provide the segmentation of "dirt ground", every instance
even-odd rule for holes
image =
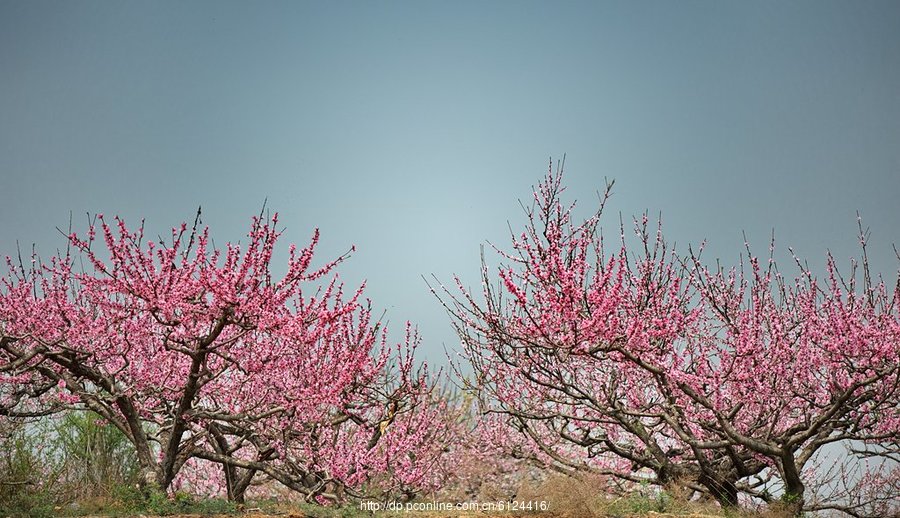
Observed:
[[[445,513],[431,513],[427,512],[405,513],[401,512],[395,513],[383,512],[372,515],[381,518],[399,517],[422,518],[556,518],[563,518],[563,515],[547,512],[509,513],[483,513],[479,512]],[[720,518],[714,515],[704,514],[680,514],[658,513],[651,511],[645,514],[637,515],[633,518]],[[281,514],[266,514],[250,512],[239,516],[246,518],[309,518],[309,515],[295,513]],[[235,518],[236,515],[207,515],[186,514],[182,515],[172,515],[165,517],[142,515],[134,518]]]

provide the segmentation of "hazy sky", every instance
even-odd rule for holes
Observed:
[[[455,272],[477,287],[480,243],[508,243],[507,221],[520,228],[523,220],[518,203],[546,171],[549,158],[567,154],[568,195],[589,205],[606,176],[617,180],[610,216],[662,212],[668,237],[682,245],[708,239],[710,255],[733,263],[741,251],[742,229],[762,253],[773,227],[780,245],[792,245],[817,266],[827,248],[843,259],[855,252],[856,210],[872,230],[873,266],[894,279],[893,245],[900,238],[900,2],[320,2],[0,2],[0,255],[14,253],[16,241],[48,254],[65,243],[54,227],[67,225],[70,211],[83,230],[86,212],[122,215],[133,222],[144,216],[154,234],[191,217],[200,204],[218,242],[240,239],[265,198],[287,228],[285,240],[305,243],[315,226],[323,231],[322,262],[355,244],[359,250],[340,272],[350,284],[368,279],[368,294],[398,330],[406,319],[419,325],[427,358],[438,361],[455,340],[443,311],[428,292],[420,276],[432,273],[447,280]]]

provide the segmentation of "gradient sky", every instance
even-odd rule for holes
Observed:
[[[265,199],[281,216],[287,240],[305,243],[315,226],[323,231],[322,262],[356,244],[358,251],[340,272],[351,285],[368,278],[368,294],[397,330],[406,319],[419,325],[426,358],[442,363],[444,345],[456,344],[448,320],[423,283],[423,273],[449,280],[453,272],[477,287],[480,243],[508,243],[507,221],[516,229],[524,222],[518,203],[546,171],[549,158],[566,155],[568,195],[588,207],[607,176],[617,180],[609,224],[645,210],[662,214],[668,239],[683,244],[709,240],[709,255],[734,263],[742,249],[742,230],[763,254],[773,228],[780,246],[792,245],[818,269],[827,248],[844,260],[856,251],[856,210],[872,230],[872,266],[894,280],[896,264],[891,248],[900,238],[900,2],[284,2],[50,2],[0,0],[0,255],[14,254],[17,241],[46,255],[65,244],[58,231],[74,212],[77,229],[84,229],[87,212],[145,219],[154,234],[190,218],[200,204],[218,242],[240,239]]]

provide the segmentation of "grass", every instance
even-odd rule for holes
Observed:
[[[398,517],[403,516],[425,518],[452,517],[519,517],[540,516],[563,518],[785,518],[789,515],[773,510],[760,512],[740,509],[722,509],[715,503],[691,501],[676,492],[656,491],[649,488],[613,497],[605,488],[603,481],[578,480],[554,477],[540,483],[522,486],[514,499],[518,502],[541,502],[547,504],[541,512],[537,504],[530,510],[491,512],[472,511],[462,512],[425,512],[385,511],[373,512],[361,510],[358,504],[327,507],[295,501],[276,500],[252,501],[244,505],[215,498],[196,498],[184,493],[176,493],[172,498],[160,493],[142,495],[135,489],[123,489],[111,496],[82,498],[63,506],[48,504],[35,499],[23,501],[14,509],[0,507],[0,517],[7,516],[11,518],[62,516],[71,517],[115,517],[196,516],[212,517],[245,516],[249,518],[281,517],[292,518],[347,518]],[[438,501],[456,501],[437,497]],[[497,500],[474,500],[488,502]]]
[[[615,487],[605,480],[551,477],[541,482],[523,483],[514,494],[517,502],[541,502],[547,505],[532,506],[533,511],[475,512],[368,512],[352,504],[331,507],[286,500],[269,500],[249,503],[243,506],[218,498],[197,498],[181,492],[169,497],[161,493],[142,494],[136,487],[136,469],[129,443],[120,433],[91,413],[72,413],[59,420],[0,429],[0,518],[41,518],[55,516],[219,516],[240,515],[257,518],[268,516],[323,518],[344,518],[416,516],[422,518],[450,516],[506,517],[549,516],[557,518],[710,517],[735,518],[781,518],[787,515],[775,509],[762,512],[723,509],[714,503],[693,501],[681,494],[645,488],[630,493],[615,495]],[[504,500],[514,486],[507,487],[495,478],[486,477],[475,495],[470,488],[455,488],[435,497],[438,501],[498,502]]]
[[[397,517],[404,516],[424,518],[453,517],[516,517],[543,516],[557,518],[746,518],[787,518],[776,511],[755,512],[744,510],[724,510],[713,504],[680,501],[664,493],[653,496],[631,494],[615,498],[595,494],[576,484],[567,487],[559,486],[552,492],[544,493],[543,498],[549,505],[548,511],[489,512],[472,511],[464,512],[419,512],[389,511],[371,512],[360,510],[357,505],[348,504],[343,506],[327,507],[307,503],[270,501],[250,502],[243,506],[220,499],[196,499],[180,493],[173,498],[155,495],[141,501],[92,498],[66,506],[38,506],[28,510],[20,508],[17,512],[0,512],[0,516],[15,518],[54,516],[77,517],[136,517],[147,518],[156,516],[205,517],[245,516],[249,518],[279,517],[292,518],[348,518]]]
[[[762,511],[743,509],[724,509],[714,502],[691,500],[688,494],[676,490],[670,491],[662,491],[649,487],[616,496],[608,481],[600,478],[576,480],[568,477],[552,477],[538,485],[522,488],[517,496],[524,499],[549,501],[549,514],[559,518],[613,518],[652,517],[733,518],[788,518],[787,514],[777,509],[769,509]]]

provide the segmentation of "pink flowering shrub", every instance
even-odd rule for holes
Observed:
[[[380,323],[374,320],[361,288],[347,292],[334,271],[347,255],[313,268],[318,231],[306,247],[289,246],[285,273],[276,277],[270,268],[279,233],[276,216],[270,221],[254,219],[246,243],[214,248],[207,229],[181,224],[166,241],[146,239],[143,226],[133,230],[117,217],[111,225],[101,215],[84,236],[72,233],[66,253],[26,268],[8,259],[9,271],[0,291],[0,376],[4,377],[0,406],[7,413],[53,411],[62,408],[88,408],[122,431],[134,447],[145,485],[163,490],[186,484],[203,493],[223,489],[231,499],[242,500],[247,489],[258,478],[273,480],[312,499],[334,501],[381,481],[383,490],[402,488],[410,493],[434,483],[427,475],[441,453],[442,422],[432,401],[435,378],[413,361],[417,338],[410,328],[404,345],[390,345]],[[221,474],[208,476],[215,466]]]
[[[897,455],[900,421],[900,286],[891,290],[869,275],[863,238],[863,264],[854,263],[854,276],[842,277],[830,256],[824,281],[817,278],[800,261],[796,279],[786,280],[772,257],[761,260],[751,255],[747,264],[731,269],[705,267],[698,252],[680,256],[668,247],[659,228],[649,228],[647,216],[635,221],[636,246],[630,246],[623,226],[619,244],[611,249],[599,230],[603,205],[610,193],[610,185],[596,213],[579,223],[572,220],[573,206],[562,203],[561,172],[551,172],[535,191],[525,230],[512,236],[511,251],[496,250],[503,264],[494,273],[484,264],[481,296],[464,288],[459,278],[456,289],[442,288],[440,297],[452,315],[473,373],[468,387],[479,392],[484,414],[498,417],[519,439],[505,445],[537,463],[567,473],[593,473],[631,483],[648,483],[667,487],[678,485],[732,507],[745,498],[773,503],[779,497],[794,509],[826,509],[825,504],[806,497],[804,469],[823,446],[850,440],[883,447],[887,455]],[[827,509],[858,510],[834,502]]]

